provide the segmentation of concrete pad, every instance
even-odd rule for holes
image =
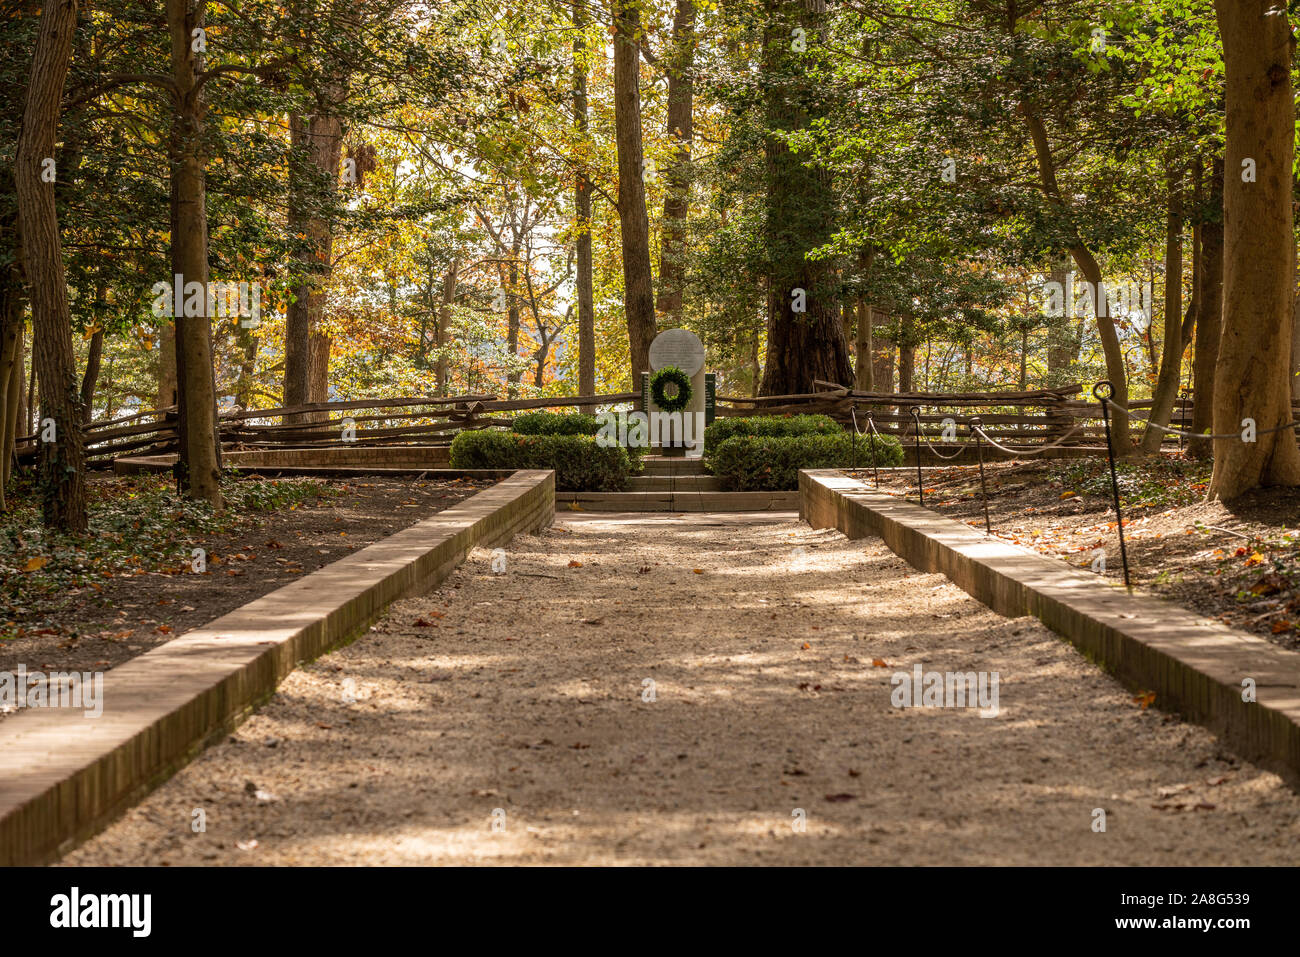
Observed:
[[[242,719],[300,664],[353,637],[377,618],[393,600],[430,591],[476,546],[493,546],[550,524],[554,513],[553,471],[520,471],[499,484],[135,658],[104,676],[102,716],[87,719],[79,708],[41,708],[24,710],[0,724],[0,750],[6,770],[0,784],[0,866],[49,862],[103,826]]]
[[[1135,690],[1155,693],[1154,704],[1206,725],[1246,757],[1278,772],[1294,786],[1300,785],[1300,656],[1252,635],[1241,633],[1153,595],[1126,592],[1124,588],[941,516],[918,505],[871,490],[868,485],[832,470],[807,470],[800,473],[800,516],[815,528],[835,527],[851,538],[878,536],[896,553],[919,569],[944,573],[974,597],[1005,616],[1033,614]],[[1243,681],[1253,680],[1258,701],[1243,701]]]

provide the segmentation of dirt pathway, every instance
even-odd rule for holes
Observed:
[[[291,675],[269,705],[66,861],[79,864],[746,864],[1290,864],[1300,845],[1300,799],[1274,776],[1235,759],[1206,731],[1136,703],[1133,697],[1033,619],[1002,619],[938,575],[917,573],[876,540],[853,541],[788,520],[696,515],[684,519],[561,513],[554,528],[495,553],[477,551],[436,594],[402,603],[363,639]],[[998,673],[998,715],[985,718],[974,708],[894,708],[889,678],[918,664],[926,671]],[[1097,807],[1105,810],[1105,833],[1094,831]]]

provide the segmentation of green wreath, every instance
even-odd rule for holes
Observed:
[[[680,368],[673,366],[667,366],[658,370],[651,378],[651,396],[654,402],[662,411],[670,413],[684,410],[690,403],[693,397],[690,377]],[[670,383],[677,386],[677,395],[670,397],[665,394],[665,387]]]

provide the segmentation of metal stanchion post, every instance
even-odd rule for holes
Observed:
[[[1125,585],[1131,590],[1130,576],[1123,531],[1123,521],[1108,409],[1110,398],[1114,395],[1112,382],[1104,380],[1094,385],[1093,394],[1100,402],[1102,410],[1114,504],[1117,517],[1117,528]]]
[[[986,533],[991,534],[991,525],[988,508],[987,491],[983,459],[981,438],[979,430],[982,421],[976,416],[971,418],[969,425],[970,430],[975,440],[979,469],[983,510],[986,526]]]
[[[921,426],[919,409],[915,406],[911,408],[910,413],[914,420],[915,432],[915,441],[916,463],[918,482],[918,491],[920,504],[924,506],[924,492],[922,478],[921,453]]]

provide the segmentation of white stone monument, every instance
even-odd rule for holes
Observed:
[[[705,348],[700,339],[691,331],[675,327],[659,333],[650,346],[649,359],[651,371],[646,381],[653,381],[654,374],[665,367],[677,367],[691,379],[691,400],[679,413],[666,413],[656,405],[648,387],[645,391],[646,411],[651,420],[651,444],[663,454],[682,454],[680,443],[684,444],[687,454],[702,455],[706,404]]]

